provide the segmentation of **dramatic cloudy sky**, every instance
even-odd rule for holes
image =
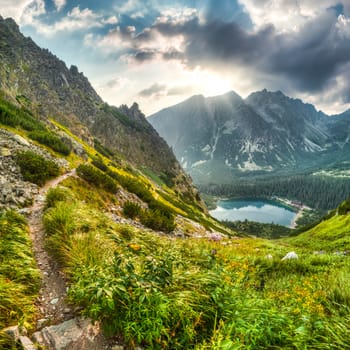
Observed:
[[[49,49],[69,65],[74,64],[88,77],[95,88],[107,102],[117,105],[137,101],[146,114],[181,101],[194,94],[217,95],[233,90],[245,97],[251,92],[265,88],[272,90],[281,90],[288,95],[302,99],[329,113],[335,113],[350,108],[350,0],[147,0],[0,0],[0,12],[3,17],[13,17],[19,24],[23,33],[31,37],[41,46]]]

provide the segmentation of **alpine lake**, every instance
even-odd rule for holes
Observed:
[[[232,199],[230,200],[218,200],[216,209],[210,211],[210,215],[221,221],[245,221],[245,220],[263,223],[272,223],[282,225],[288,227],[292,227],[298,212],[292,210],[291,208],[275,200],[261,199]]]

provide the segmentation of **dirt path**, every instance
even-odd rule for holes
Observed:
[[[71,176],[75,176],[75,169],[67,173],[46,183],[35,197],[32,205],[29,209],[30,213],[28,219],[28,223],[33,246],[34,255],[42,275],[42,283],[37,301],[37,305],[41,314],[41,318],[38,322],[38,328],[48,324],[55,324],[72,318],[74,309],[67,304],[65,300],[67,293],[66,286],[66,282],[62,273],[59,269],[57,264],[49,256],[45,249],[45,234],[42,219],[45,196],[49,189],[55,187],[62,181]]]

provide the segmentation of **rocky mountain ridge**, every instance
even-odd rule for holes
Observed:
[[[170,148],[148,122],[136,103],[129,107],[123,105],[119,108],[110,106],[100,98],[87,79],[75,66],[67,67],[64,62],[60,60],[50,52],[37,46],[31,38],[27,38],[22,35],[17,24],[11,18],[3,19],[0,15],[0,88],[2,96],[14,103],[28,109],[35,114],[45,120],[52,117],[68,128],[74,133],[92,146],[95,138],[119,157],[126,160],[138,168],[148,169],[161,177],[170,184],[177,184],[179,192],[184,192],[189,197],[195,199],[197,193],[193,188],[191,180],[182,170]]]
[[[331,117],[317,110],[310,104],[305,104],[301,100],[289,98],[279,91],[271,93],[265,89],[251,94],[244,100],[234,92],[214,97],[195,96],[177,105],[162,110],[148,118],[150,122],[173,149],[182,166],[200,183],[232,181],[232,176],[261,175],[275,173],[288,173],[298,171],[307,171],[338,162],[340,163],[348,160],[347,150],[349,146],[350,124],[350,116],[348,111],[340,115]]]

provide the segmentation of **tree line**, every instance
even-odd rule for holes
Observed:
[[[350,197],[350,178],[339,178],[322,176],[308,175],[294,175],[296,176],[277,177],[258,179],[254,178],[249,180],[237,179],[230,184],[212,184],[199,186],[200,191],[209,195],[234,198],[243,197],[261,198],[262,197],[271,197],[275,196],[298,201],[315,209],[328,210],[336,208],[340,203]]]

